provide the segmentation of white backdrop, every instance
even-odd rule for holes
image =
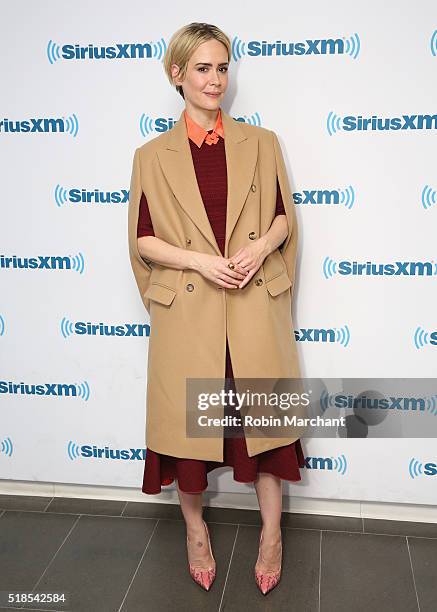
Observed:
[[[127,195],[134,149],[179,118],[184,103],[165,77],[161,58],[172,32],[193,20],[219,25],[233,41],[229,88],[223,108],[233,116],[273,129],[279,136],[293,189],[301,236],[293,320],[298,338],[308,338],[308,328],[323,331],[298,343],[304,377],[433,377],[437,371],[436,262],[437,194],[436,152],[437,108],[437,7],[432,0],[420,2],[420,11],[404,0],[383,3],[316,0],[306,4],[294,0],[208,5],[198,1],[161,5],[133,0],[125,6],[114,0],[67,3],[17,0],[2,3],[0,30],[2,90],[0,120],[1,183],[0,262],[0,479],[142,487],[148,320],[130,268],[127,245]],[[436,504],[437,459],[435,438],[406,440],[305,440],[306,467],[301,484],[285,485],[286,493],[298,496]],[[428,262],[431,273],[402,275],[342,274],[342,261],[363,263]],[[210,489],[218,491],[253,491],[253,487],[233,482],[230,469],[210,474]],[[392,119],[392,129],[349,129],[361,118]],[[263,43],[281,42],[286,53],[258,54]],[[151,57],[141,57],[131,45],[150,43]],[[106,58],[91,57],[86,47],[106,52]],[[98,325],[117,326],[115,334],[107,335]],[[324,330],[334,330],[334,341],[322,341]],[[403,129],[394,129],[397,116]]]

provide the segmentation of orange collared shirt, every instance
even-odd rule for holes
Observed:
[[[224,131],[222,123],[221,109],[219,109],[215,126],[211,134],[191,118],[185,110],[184,113],[187,129],[188,137],[200,148],[204,141],[209,145],[217,143],[219,135],[224,139]]]

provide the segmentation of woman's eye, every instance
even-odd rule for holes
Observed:
[[[197,70],[201,71],[205,70],[208,68],[204,66],[205,67],[201,67]],[[226,72],[228,69],[228,67],[223,67],[219,70],[222,70]]]

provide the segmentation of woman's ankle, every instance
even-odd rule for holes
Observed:
[[[263,538],[263,539],[267,539],[270,541],[281,540],[281,529],[280,525],[276,524],[263,524],[262,530]]]
[[[188,536],[193,535],[197,535],[205,534],[206,537],[206,531],[204,521],[202,517],[198,519],[190,520],[190,522],[186,522],[186,528],[187,534]]]

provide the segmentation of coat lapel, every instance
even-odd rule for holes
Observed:
[[[198,185],[191,153],[184,117],[182,112],[179,119],[168,133],[168,138],[164,147],[158,151],[158,157],[164,174],[174,194],[180,205],[219,255],[221,254],[206,212]],[[225,254],[227,258],[229,241],[243,207],[254,176],[258,155],[258,139],[256,135],[247,137],[237,121],[221,109],[224,134],[228,184],[227,205]]]

